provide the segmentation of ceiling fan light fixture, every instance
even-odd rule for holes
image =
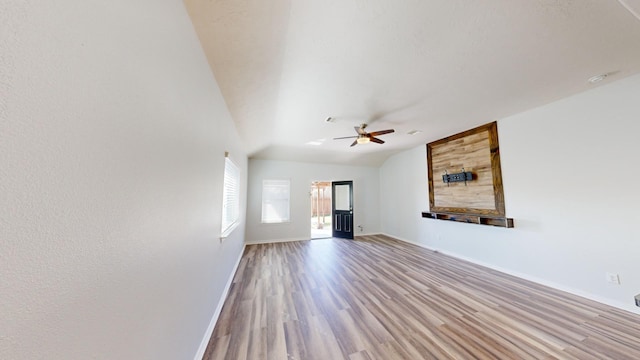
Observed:
[[[333,138],[334,140],[349,139],[355,139],[350,146],[352,147],[359,144],[365,144],[370,142],[374,142],[378,144],[383,144],[386,142],[378,138],[378,136],[388,134],[395,132],[395,130],[393,129],[380,130],[380,131],[367,132],[364,130],[367,125],[362,123],[360,126],[355,126],[354,128],[357,134],[358,135],[353,136],[339,137]]]

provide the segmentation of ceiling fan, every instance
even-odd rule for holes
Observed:
[[[381,144],[386,142],[375,137],[377,136],[392,133],[394,132],[394,129],[389,129],[380,131],[376,131],[368,133],[364,130],[368,124],[364,123],[359,126],[355,126],[354,129],[359,134],[355,136],[351,136],[334,138],[334,140],[352,138],[357,138],[350,146],[352,147],[358,144],[363,144],[373,142]]]

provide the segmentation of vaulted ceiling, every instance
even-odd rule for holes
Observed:
[[[398,0],[184,0],[214,74],[250,156],[255,158],[350,164],[379,165],[392,154],[598,86],[640,72],[640,0]],[[353,139],[331,140],[335,137],[355,135],[354,126],[367,122],[369,132],[394,127],[395,133],[381,136],[384,145],[372,143],[349,147]],[[595,85],[586,80],[599,74],[608,74],[607,79]],[[413,130],[422,131],[414,135],[406,134]]]

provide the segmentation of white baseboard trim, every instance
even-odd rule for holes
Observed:
[[[523,273],[522,273],[488,263],[472,258],[452,252],[444,251],[417,242],[404,239],[389,234],[381,233],[383,235],[424,248],[434,252],[438,252],[451,257],[466,261],[494,270],[523,279],[542,285],[572,294],[610,306],[627,311],[640,314],[640,311],[630,305],[596,295],[577,289],[543,279]]]
[[[359,234],[354,234],[354,237],[365,236],[372,236],[381,234],[379,233],[357,233]]]
[[[248,245],[263,244],[280,243],[287,242],[304,241],[311,240],[315,240],[317,239],[305,238],[287,238],[285,239],[276,239],[260,240],[256,240],[248,241],[244,244]],[[354,237],[365,236],[370,236],[380,234],[378,233],[363,233],[361,234],[355,234]],[[317,240],[326,239],[324,238],[318,238]]]
[[[243,245],[242,249],[234,267],[226,284],[222,295],[215,310],[209,325],[206,331],[196,354],[195,355],[194,360],[202,360],[216,324],[221,312],[223,306],[226,299],[235,275],[241,261],[246,245]]]
[[[299,241],[312,240],[308,238],[307,239],[301,238],[288,238],[286,239],[278,239],[258,240],[254,240],[245,242],[245,245],[266,244],[274,243],[291,242]]]

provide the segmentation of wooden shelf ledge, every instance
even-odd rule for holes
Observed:
[[[454,221],[459,222],[494,226],[508,228],[514,228],[514,223],[512,218],[502,217],[494,217],[478,215],[460,214],[445,213],[427,212],[422,212],[422,217],[432,219]]]

